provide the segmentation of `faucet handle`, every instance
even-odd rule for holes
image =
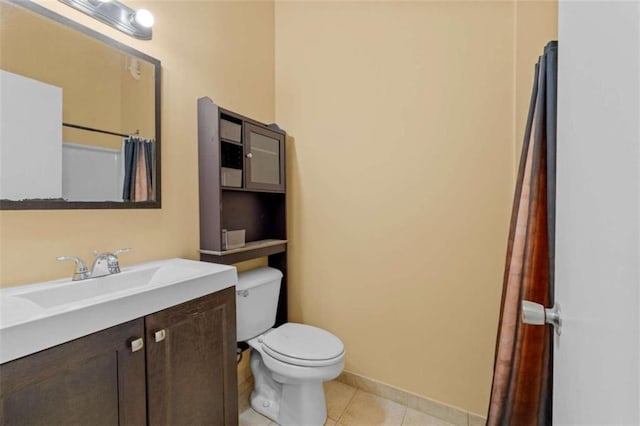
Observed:
[[[76,264],[76,268],[72,280],[75,281],[86,279],[91,276],[88,268],[84,261],[77,257],[73,256],[61,256],[56,258],[59,261],[74,261]]]
[[[112,253],[111,252],[110,261],[110,268],[113,274],[114,273],[119,273],[120,271],[119,260],[117,256],[119,254],[128,252],[132,249],[130,248],[124,248],[116,250]]]
[[[101,252],[97,250],[94,250],[93,253],[95,257],[97,257],[101,255],[112,255],[117,256],[118,254],[125,253],[131,251],[131,248],[121,248],[123,249],[114,250],[116,251],[110,253],[108,252]]]

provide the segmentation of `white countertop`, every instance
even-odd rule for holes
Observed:
[[[145,263],[122,268],[121,273],[103,277],[73,282],[70,278],[0,289],[0,363],[4,363],[57,345],[185,302],[233,286],[237,285],[237,270],[231,266],[176,258]]]

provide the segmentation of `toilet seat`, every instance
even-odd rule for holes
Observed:
[[[282,362],[298,366],[317,367],[328,366],[341,362],[344,356],[344,345],[336,336],[325,330],[307,325],[292,323],[286,323],[262,336],[259,340],[264,353]]]

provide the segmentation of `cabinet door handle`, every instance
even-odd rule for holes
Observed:
[[[163,330],[156,331],[154,335],[155,337],[155,341],[158,342],[165,340],[166,336],[166,331],[165,329],[161,329]]]
[[[250,159],[252,158],[252,153],[250,152],[246,154],[246,157]]]
[[[135,339],[130,342],[131,346],[131,351],[134,352],[135,352],[142,349],[144,346],[144,342],[143,338],[138,338],[136,339]]]

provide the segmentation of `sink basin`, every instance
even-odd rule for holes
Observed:
[[[236,269],[231,266],[180,259],[169,259],[123,268],[119,274],[79,281],[65,279],[0,289],[0,364],[15,359],[149,314],[235,285],[237,281]]]
[[[18,297],[5,296],[0,298],[0,324],[7,324],[13,322],[17,322],[31,318],[36,317],[41,314],[42,308],[36,304]]]
[[[49,308],[71,304],[89,299],[112,295],[124,291],[133,291],[140,287],[151,284],[151,279],[160,267],[138,270],[129,270],[113,275],[80,281],[71,281],[58,285],[39,288],[16,297],[30,301],[42,308]]]
[[[203,269],[210,268],[207,263],[187,261],[183,259],[177,259],[170,261],[140,265],[129,268],[123,268],[120,273],[102,277],[77,281],[73,281],[69,279],[57,281],[54,285],[41,285],[15,296],[30,301],[45,309],[77,303],[90,299],[98,299],[102,297],[113,297],[143,290],[147,287],[153,287],[183,281],[197,275]]]

